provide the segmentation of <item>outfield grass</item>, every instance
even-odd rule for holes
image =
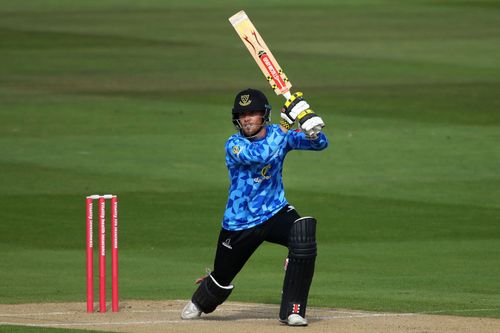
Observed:
[[[0,303],[83,301],[85,297],[84,196],[93,193],[117,193],[120,197],[120,278],[122,299],[187,299],[192,295],[194,279],[211,266],[228,187],[223,145],[232,131],[230,111],[235,92],[250,86],[265,90],[274,106],[274,121],[282,99],[274,96],[226,18],[245,7],[296,88],[303,91],[317,112],[323,117],[331,144],[323,153],[295,152],[288,156],[284,176],[288,199],[301,213],[318,217],[319,254],[310,305],[388,311],[410,311],[500,317],[500,111],[500,5],[495,1],[322,1],[254,2],[144,1],[118,1],[29,1],[0,3],[0,223]],[[261,247],[236,279],[231,300],[279,303],[283,272],[281,264],[287,251],[272,244]]]

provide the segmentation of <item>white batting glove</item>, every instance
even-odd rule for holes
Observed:
[[[288,129],[290,129],[299,115],[310,107],[308,103],[303,99],[303,95],[300,91],[291,96],[291,98],[286,101],[281,111],[281,117],[282,119],[280,123],[282,125]]]
[[[309,109],[303,116],[302,113],[299,117],[299,126],[304,132],[308,138],[315,139],[317,138],[322,129],[325,125],[321,117],[317,116],[313,111]]]

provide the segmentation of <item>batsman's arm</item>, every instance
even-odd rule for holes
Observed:
[[[290,131],[290,133],[287,137],[287,142],[289,150],[312,150],[319,151],[324,149],[328,147],[329,142],[325,134],[322,131],[318,134],[316,139],[312,139],[306,136],[305,132],[298,130]]]
[[[267,136],[264,140],[266,140],[265,144],[259,145],[254,145],[247,141],[236,138],[231,138],[227,141],[225,149],[226,151],[226,163],[233,165],[238,164],[249,165],[257,163],[267,163],[276,153],[281,147],[287,145],[287,139],[286,141],[287,134],[282,132],[276,131],[274,135]]]

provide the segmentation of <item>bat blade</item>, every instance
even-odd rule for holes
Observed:
[[[245,12],[242,10],[229,18],[230,22],[249,51],[274,91],[278,95],[283,95],[287,98],[291,97],[289,92],[292,85],[271,52],[267,45],[250,20]]]

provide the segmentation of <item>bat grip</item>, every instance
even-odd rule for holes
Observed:
[[[288,90],[288,92],[283,93],[283,95],[285,98],[287,100],[291,98],[291,94]]]

